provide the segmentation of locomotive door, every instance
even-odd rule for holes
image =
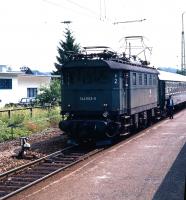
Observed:
[[[123,87],[122,90],[123,90],[122,94],[123,92],[123,104],[122,102],[123,106],[123,109],[126,114],[127,112],[129,104],[128,106],[128,100],[129,94],[128,96],[129,88],[128,90],[129,86],[129,73],[127,72],[123,72],[123,85],[122,83]]]

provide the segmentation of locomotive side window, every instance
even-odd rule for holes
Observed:
[[[144,74],[144,85],[147,85],[147,74]]]
[[[142,85],[142,75],[143,74],[139,73],[139,85]]]
[[[152,85],[152,75],[150,73],[149,80],[149,85]]]
[[[135,85],[136,85],[136,73],[133,73],[132,76],[132,84]]]
[[[157,76],[153,75],[153,85],[156,85],[156,77]]]

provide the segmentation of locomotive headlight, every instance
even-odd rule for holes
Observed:
[[[69,117],[70,115],[70,113],[68,112],[64,114],[66,115],[64,116]]]
[[[103,114],[102,114],[104,118],[107,118],[109,114],[106,110]]]
[[[109,104],[104,104],[102,105],[106,108],[108,105]]]
[[[69,108],[71,108],[71,105],[69,104],[66,106]]]

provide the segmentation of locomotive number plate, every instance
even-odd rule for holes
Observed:
[[[93,96],[89,97],[80,97],[80,101],[96,101],[96,97],[91,97]]]

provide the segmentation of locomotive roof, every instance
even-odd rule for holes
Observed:
[[[107,61],[105,61],[111,69],[122,69],[132,71],[144,72],[151,73],[156,73],[157,75],[158,71],[154,68],[145,66],[137,64],[129,63],[115,61],[109,60]]]
[[[152,73],[158,74],[158,71],[154,68],[149,67],[137,64],[124,62],[125,61],[115,60],[109,60],[91,59],[83,59],[81,60],[75,60],[67,63],[63,65],[62,70],[66,68],[76,68],[95,67],[99,68],[100,67],[107,67],[113,70],[122,70],[120,69],[126,70],[139,72]]]
[[[186,82],[186,76],[185,76],[175,73],[168,72],[164,71],[158,70],[159,74],[158,76],[160,80],[171,81],[179,81]]]

